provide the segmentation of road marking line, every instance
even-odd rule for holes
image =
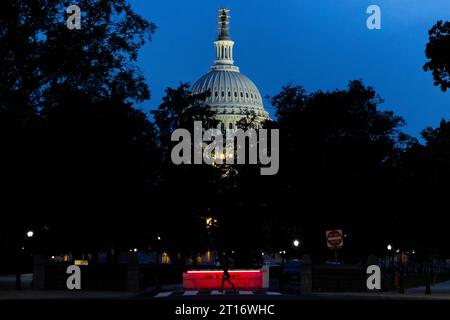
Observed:
[[[279,292],[272,292],[268,291],[267,293],[266,291],[267,295],[281,295],[281,293]]]
[[[239,291],[239,294],[242,295],[252,295],[255,294],[251,291]]]
[[[155,296],[153,297],[158,298],[167,297],[171,295],[173,293],[171,292],[161,292],[159,293]]]
[[[183,295],[184,296],[193,296],[198,294],[200,292],[198,291],[185,291]]]
[[[224,293],[220,291],[216,290],[212,290],[214,291],[211,291],[211,295],[223,295]]]

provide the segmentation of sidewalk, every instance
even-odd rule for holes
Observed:
[[[431,291],[432,295],[438,295],[449,296],[450,298],[450,281],[445,281],[447,282],[443,282],[435,284],[431,286]],[[424,294],[425,290],[425,286],[421,286],[423,287],[419,287],[407,290],[409,292],[407,293],[416,294]]]
[[[155,288],[149,288],[140,292],[129,292],[123,291],[119,292],[109,291],[79,291],[75,290],[71,291],[66,290],[52,291],[45,290],[40,291],[31,289],[32,274],[24,274],[22,277],[22,290],[15,290],[15,275],[0,275],[0,300],[38,300],[42,299],[55,300],[121,300],[138,299],[143,296],[147,296],[150,292],[156,291]],[[405,294],[401,294],[396,292],[342,292],[317,292],[302,295],[298,290],[290,294],[304,296],[308,296],[312,298],[337,300],[341,299],[368,300],[450,300],[450,281],[431,285],[431,295],[425,295],[425,286],[405,290]],[[183,288],[181,284],[175,284],[171,285],[162,285],[162,291],[179,291]],[[284,291],[289,291],[287,287]]]
[[[33,300],[46,299],[85,300],[108,299],[133,299],[140,293],[132,292],[97,291],[57,290],[52,291],[46,290],[40,291],[31,289],[32,274],[23,274],[21,278],[22,290],[16,290],[15,285],[16,277],[12,274],[5,275],[0,275],[0,300]]]
[[[313,293],[312,296],[335,298],[343,298],[347,299],[349,298],[365,300],[367,299],[396,300],[450,300],[450,281],[439,283],[431,286],[431,295],[425,295],[425,286],[409,289],[405,290],[405,294],[401,294],[396,292],[389,292],[369,293],[371,292],[363,293],[354,292],[342,293]]]
[[[0,290],[0,300],[71,300],[126,300],[135,298],[139,293],[121,292],[113,292],[91,291],[48,291],[26,290]]]

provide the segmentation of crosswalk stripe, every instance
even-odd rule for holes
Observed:
[[[158,293],[155,297],[156,298],[168,297],[169,296],[173,293],[171,292],[162,292]]]
[[[223,295],[224,293],[220,291],[216,290],[212,290],[214,291],[211,291],[211,295]]]
[[[240,289],[239,294],[242,295],[252,295],[255,294],[251,291],[241,291]]]
[[[216,295],[225,295],[225,293],[219,290],[213,290],[208,292],[204,292],[200,293],[200,291],[194,290],[188,290],[190,291],[179,292],[174,294],[181,294],[183,295],[181,296],[193,296],[205,294]],[[154,298],[165,298],[170,296],[175,293],[171,291],[167,291],[165,292],[161,292],[154,296]],[[253,291],[240,290],[238,291],[239,295],[253,295],[256,293]],[[265,291],[265,294],[274,296],[277,295],[277,296],[282,295],[280,292],[269,291]]]

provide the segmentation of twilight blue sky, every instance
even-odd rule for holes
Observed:
[[[450,20],[450,0],[216,0],[131,0],[135,11],[159,26],[154,39],[141,50],[139,64],[147,79],[152,95],[152,100],[141,106],[146,111],[159,106],[165,87],[178,85],[180,81],[192,83],[207,71],[214,59],[213,42],[217,34],[216,9],[224,6],[231,9],[231,34],[235,44],[235,63],[241,68],[241,72],[250,77],[260,89],[262,96],[276,94],[283,85],[290,83],[302,84],[308,92],[320,89],[329,90],[345,87],[349,80],[362,79],[367,85],[371,85],[386,100],[381,109],[390,109],[404,117],[408,124],[404,131],[417,136],[425,126],[437,126],[440,118],[450,118],[450,92],[444,93],[434,86],[431,74],[421,70],[425,60],[424,52],[428,37],[427,31],[438,19]],[[371,31],[366,28],[366,9],[371,4],[378,4],[382,10],[382,29]],[[273,108],[266,102],[266,109],[273,115]]]

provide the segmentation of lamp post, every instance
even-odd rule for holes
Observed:
[[[300,258],[300,248],[301,244],[300,240],[296,239],[295,238],[292,242],[293,247],[293,251],[295,255],[295,256],[293,257],[301,259]]]
[[[398,267],[399,277],[398,286],[399,284],[398,292],[402,294],[405,292],[404,289],[404,264],[405,262],[403,258],[404,257],[403,252],[400,252],[400,249],[397,249],[396,252],[398,255]]]
[[[160,260],[161,244],[161,239],[160,235],[157,235],[157,256],[156,261],[155,280],[155,285],[158,290],[160,289],[159,272],[160,265],[159,258]]]
[[[21,277],[22,269],[24,264],[25,256],[25,247],[29,247],[28,248],[32,253],[31,249],[32,247],[31,243],[26,243],[28,244],[24,244],[24,246],[19,245],[17,249],[16,266],[16,288],[17,290],[21,290],[22,286],[21,285]],[[34,236],[34,231],[30,229],[26,232],[26,239],[30,239],[27,241],[31,241],[31,240]]]
[[[388,268],[389,270],[392,266],[393,261],[391,260],[393,260],[392,251],[393,248],[391,244],[389,244],[387,245],[388,255]]]

